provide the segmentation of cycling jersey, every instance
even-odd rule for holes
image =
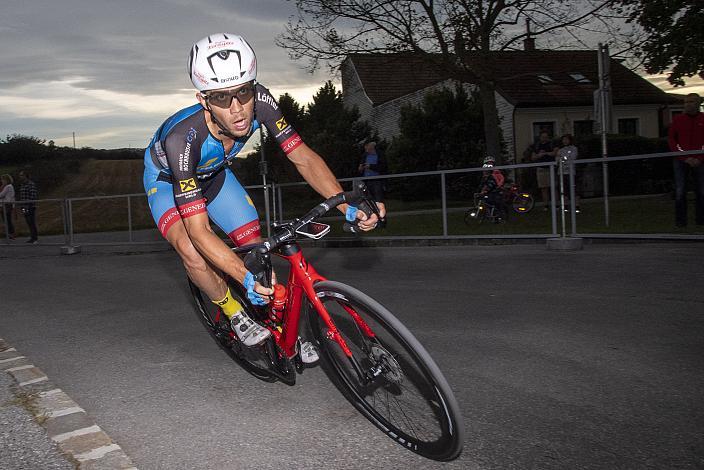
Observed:
[[[257,213],[251,200],[242,186],[229,169],[227,163],[239,153],[255,130],[264,125],[287,155],[303,142],[295,129],[287,123],[271,93],[262,85],[256,84],[254,115],[250,134],[236,139],[231,150],[226,153],[222,141],[210,133],[205,120],[205,111],[199,103],[183,109],[166,120],[155,133],[145,153],[144,185],[152,215],[164,238],[168,230],[176,221],[207,211],[210,218],[239,246],[260,235]]]

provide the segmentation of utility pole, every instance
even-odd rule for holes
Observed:
[[[72,132],[73,142],[73,148],[76,149],[75,132]]]
[[[594,98],[599,100],[596,104],[599,111],[599,115],[602,153],[602,158],[606,159],[608,154],[607,141],[607,133],[611,131],[612,119],[612,99],[610,79],[610,58],[608,45],[599,43],[598,48],[598,65],[599,83],[598,96]],[[605,226],[609,228],[609,213],[608,188],[609,184],[608,173],[608,165],[604,160],[602,163],[603,185],[603,191],[605,215]]]

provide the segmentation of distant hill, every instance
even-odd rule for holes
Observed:
[[[42,193],[42,198],[59,198],[140,193],[144,192],[142,181],[144,168],[143,160],[82,160],[78,173],[74,173],[63,179],[57,186]]]

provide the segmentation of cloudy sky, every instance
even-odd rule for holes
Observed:
[[[76,145],[98,148],[144,147],[154,131],[164,119],[180,108],[194,103],[194,93],[184,68],[191,43],[213,32],[233,32],[244,35],[255,49],[258,58],[259,80],[277,96],[287,91],[302,104],[307,104],[316,90],[331,76],[324,71],[311,76],[289,59],[285,51],[275,46],[274,38],[282,32],[286,20],[296,12],[294,4],[281,0],[234,1],[228,0],[4,0],[0,22],[0,136],[17,133],[53,140],[59,145],[72,145],[72,132],[76,132]],[[663,77],[655,77],[654,82],[666,89]],[[693,89],[681,89],[676,92],[687,92]]]

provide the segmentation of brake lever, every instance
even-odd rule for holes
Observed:
[[[260,283],[264,288],[271,288],[272,272],[272,267],[269,252],[263,251],[263,247],[249,252],[244,259],[244,264],[247,270],[252,273],[255,280]]]

